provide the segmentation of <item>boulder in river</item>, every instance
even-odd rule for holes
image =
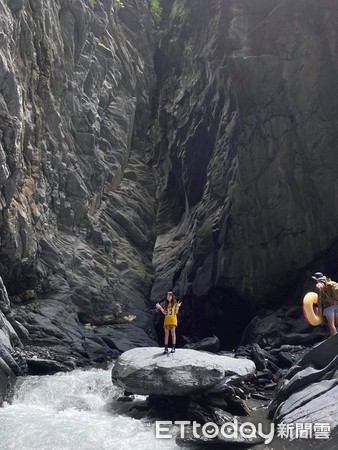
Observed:
[[[136,348],[123,353],[118,359],[112,371],[112,379],[114,383],[135,394],[148,395],[172,395],[181,396],[206,391],[229,379],[250,377],[255,371],[255,365],[250,359],[240,359],[227,356],[221,356],[189,349],[177,349],[175,353],[166,355],[160,348],[154,347]]]

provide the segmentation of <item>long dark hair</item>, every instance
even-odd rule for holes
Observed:
[[[174,305],[177,304],[177,301],[175,297],[174,296],[172,291],[168,291],[170,292],[167,292],[167,295],[165,299],[164,308],[166,310],[168,309],[168,305],[169,303],[167,297],[170,294],[172,297],[172,302]]]

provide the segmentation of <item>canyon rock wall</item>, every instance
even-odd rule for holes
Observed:
[[[338,275],[337,242],[338,206],[338,159],[336,155],[338,107],[338,7],[330,0],[247,0],[163,0],[162,23],[155,25],[148,1],[124,0],[0,0],[0,234],[0,273],[9,292],[14,317],[28,329],[30,346],[51,345],[63,352],[98,360],[135,346],[153,344],[154,334],[149,307],[172,288],[184,302],[181,324],[185,333],[218,334],[223,346],[233,333],[237,342],[257,303],[298,302],[305,288],[314,288],[308,281],[310,271],[321,270],[334,277]]]
[[[154,23],[146,2],[124,1],[123,6],[112,0],[25,0],[9,1],[1,0],[0,5],[0,134],[1,232],[0,271],[9,292],[16,317],[30,330],[30,345],[53,345],[86,357],[101,359],[108,353],[128,348],[135,343],[153,344],[152,325],[147,312],[147,302],[153,275],[152,254],[155,238],[155,187],[152,174],[145,159],[145,141],[150,112],[150,96],[155,80],[152,56],[155,50]],[[129,341],[123,342],[126,326],[129,331]],[[109,338],[112,325],[116,325],[115,334]]]
[[[159,81],[157,127],[153,134],[154,142],[153,163],[158,173],[157,239],[154,254],[156,273],[152,294],[155,299],[163,289],[174,284],[179,296],[193,298],[190,314],[199,315],[198,323],[212,331],[241,328],[252,312],[251,302],[268,303],[300,301],[304,288],[314,289],[308,275],[318,267],[332,276],[338,275],[337,255],[338,189],[337,127],[338,109],[338,40],[337,36],[338,8],[334,1],[273,0],[193,1],[170,1],[167,28],[155,57],[155,67]]]
[[[4,400],[8,389],[12,383],[14,383],[16,376],[21,373],[21,369],[13,357],[16,348],[22,348],[23,346],[19,336],[27,337],[28,333],[26,329],[19,323],[15,320],[11,311],[10,304],[6,288],[1,277],[0,278],[0,406],[2,406]]]

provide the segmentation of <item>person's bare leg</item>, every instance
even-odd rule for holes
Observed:
[[[172,344],[175,345],[176,345],[176,331],[175,327],[173,327],[171,328],[171,332]]]
[[[172,346],[171,352],[173,353],[175,352],[176,338],[176,327],[174,326],[172,326],[171,330]]]
[[[337,332],[335,324],[335,317],[333,316],[328,316],[330,317],[326,317],[328,325],[330,331],[330,335],[334,335],[338,333]]]
[[[338,315],[336,315],[335,318],[335,325],[337,329],[338,323]]]
[[[168,350],[169,333],[169,327],[165,327],[167,328],[164,328],[164,338],[165,352],[169,351]]]

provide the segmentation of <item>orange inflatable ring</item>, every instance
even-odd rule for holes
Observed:
[[[318,304],[318,294],[314,292],[309,292],[304,296],[303,301],[303,312],[304,316],[308,323],[312,325],[313,326],[317,326],[323,323],[323,317],[316,314],[316,313],[313,306]]]

